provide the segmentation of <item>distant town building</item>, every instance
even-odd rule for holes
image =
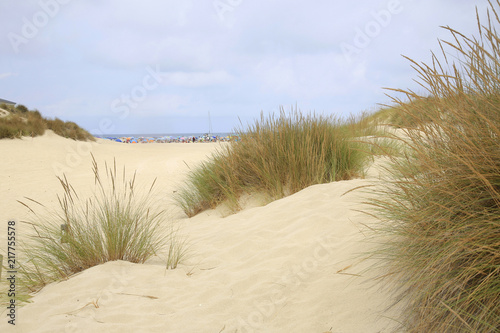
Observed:
[[[3,99],[0,98],[0,104],[7,104],[14,105],[17,103]]]

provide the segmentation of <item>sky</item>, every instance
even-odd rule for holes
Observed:
[[[373,111],[392,101],[386,94],[394,95],[384,87],[415,90],[424,93],[416,81],[417,75],[404,55],[419,62],[430,63],[431,51],[440,52],[438,39],[451,40],[451,34],[439,26],[449,26],[468,36],[477,35],[476,5],[482,18],[488,7],[488,0],[327,0],[309,1],[287,0],[96,0],[1,0],[0,8],[0,97],[37,109],[45,116],[75,122],[94,134],[117,134],[206,133],[211,122],[213,132],[229,132],[237,128],[243,129],[262,115],[278,114],[281,107],[287,112],[297,107],[301,112],[344,117]]]

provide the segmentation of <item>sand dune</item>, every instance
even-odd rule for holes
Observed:
[[[373,279],[377,272],[365,268],[378,263],[364,254],[374,245],[368,239],[364,225],[376,222],[358,211],[365,197],[361,191],[346,192],[359,186],[370,184],[374,178],[346,181],[313,186],[291,196],[260,207],[249,208],[224,218],[218,211],[207,211],[189,220],[173,203],[172,194],[183,181],[189,166],[195,165],[217,148],[218,144],[164,144],[128,145],[100,140],[96,143],[84,144],[61,138],[49,133],[42,137],[17,140],[0,140],[0,149],[3,158],[0,162],[0,247],[6,248],[6,221],[13,219],[19,221],[28,218],[28,209],[16,202],[26,196],[53,207],[61,190],[55,175],[64,171],[74,186],[90,194],[92,180],[90,152],[100,161],[116,159],[118,165],[126,165],[129,171],[137,170],[138,180],[145,184],[157,178],[160,203],[168,207],[170,219],[180,226],[181,234],[189,241],[190,259],[175,270],[166,270],[160,255],[141,265],[120,261],[110,262],[84,271],[64,281],[47,286],[32,298],[32,303],[18,309],[15,329],[8,324],[4,313],[0,322],[0,332],[299,332],[389,332],[395,325],[396,310],[389,311],[390,298]],[[24,227],[19,224],[18,237],[22,237]],[[373,168],[367,175],[377,177],[377,171]]]

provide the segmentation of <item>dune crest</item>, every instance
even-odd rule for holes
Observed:
[[[160,202],[168,207],[172,219],[176,220],[182,233],[190,244],[189,260],[175,270],[166,270],[160,255],[142,265],[121,261],[109,262],[86,270],[65,281],[48,285],[32,298],[32,303],[18,309],[16,330],[3,318],[0,322],[0,331],[5,332],[134,332],[138,331],[163,332],[385,332],[397,326],[386,309],[390,304],[390,299],[373,280],[375,272],[364,270],[375,262],[363,256],[373,245],[368,240],[364,225],[375,222],[356,210],[362,207],[363,195],[361,191],[346,192],[357,187],[370,184],[373,179],[359,179],[312,186],[293,195],[261,207],[249,208],[225,218],[218,211],[206,211],[189,220],[174,203],[171,195],[184,180],[189,167],[206,158],[219,144],[182,144],[126,145],[99,140],[87,145],[46,133],[43,137],[0,141],[0,148],[8,158],[0,162],[2,182],[0,219],[5,222],[9,219],[22,220],[28,217],[28,210],[15,201],[27,196],[51,206],[56,204],[56,195],[60,190],[53,165],[62,165],[75,186],[90,192],[90,152],[99,161],[116,159],[118,165],[125,165],[129,171],[137,170],[138,181],[145,184],[156,177],[161,194]],[[0,245],[6,247],[6,231],[0,233]],[[20,236],[24,227],[18,223]]]

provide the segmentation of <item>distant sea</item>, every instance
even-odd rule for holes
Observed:
[[[162,134],[109,134],[95,135],[95,137],[102,138],[120,138],[124,137],[137,138],[161,138],[169,136],[173,138],[182,137],[200,137],[208,135],[213,136],[225,137],[227,136],[234,135],[234,133],[209,133],[211,134],[205,133],[166,133]]]

